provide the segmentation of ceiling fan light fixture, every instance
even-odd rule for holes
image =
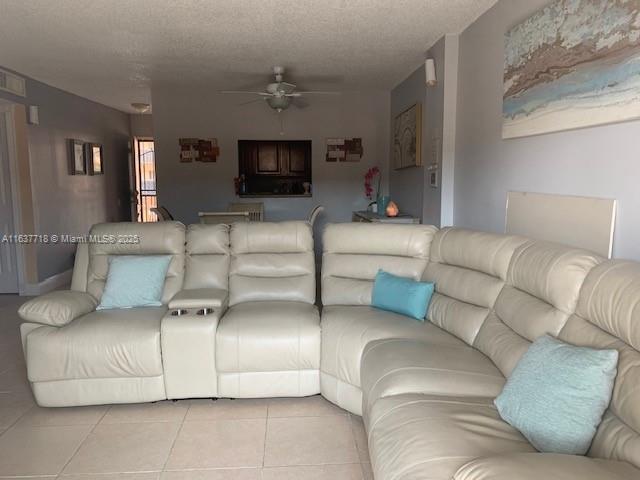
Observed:
[[[267,98],[267,102],[271,108],[275,109],[279,111],[284,110],[288,108],[291,102],[290,97],[274,97],[276,96]]]

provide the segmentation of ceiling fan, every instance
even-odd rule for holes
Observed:
[[[219,93],[228,94],[258,95],[262,97],[242,104],[243,105],[262,100],[266,101],[268,105],[279,113],[286,109],[292,104],[299,108],[303,108],[307,106],[306,102],[301,101],[301,97],[309,95],[339,95],[341,92],[325,91],[296,91],[297,86],[284,81],[283,78],[285,71],[284,67],[280,66],[274,66],[273,71],[275,82],[270,83],[266,86],[265,91],[240,91],[228,90],[222,91]]]

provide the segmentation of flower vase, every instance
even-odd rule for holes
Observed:
[[[382,216],[386,215],[386,209],[390,201],[390,196],[388,195],[381,195],[377,197],[377,213]]]

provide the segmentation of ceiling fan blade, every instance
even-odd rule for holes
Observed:
[[[298,91],[300,92],[295,92],[290,94],[286,94],[285,96],[298,97],[305,95],[310,95],[314,94],[323,95],[341,95],[342,92],[330,91]]]
[[[303,109],[308,107],[309,105],[309,103],[304,100],[300,98],[295,98],[292,100],[292,104],[296,107],[300,109]]]
[[[284,89],[286,93],[293,93],[297,86],[294,84],[286,82],[282,81],[284,82],[280,82],[280,85],[285,88]]]
[[[300,91],[302,92],[297,92],[305,95],[310,94],[330,95],[341,95],[342,93],[343,92],[335,91]]]
[[[264,92],[250,91],[238,91],[224,90],[226,91],[221,91],[218,93],[225,94],[248,94],[264,96],[272,96],[272,94]]]
[[[258,102],[260,102],[266,100],[265,98],[259,98],[238,104],[237,106],[243,106]]]

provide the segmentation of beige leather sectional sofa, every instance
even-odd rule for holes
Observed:
[[[320,393],[331,401],[364,418],[375,479],[505,480],[550,478],[567,479],[640,479],[640,263],[605,260],[589,252],[524,238],[456,229],[414,225],[340,224],[328,225],[323,236],[322,282],[322,316],[315,305],[315,267],[311,227],[302,222],[236,224],[231,226],[164,224],[109,224],[94,226],[92,235],[138,234],[140,244],[96,243],[79,247],[71,291],[48,294],[21,307],[22,333],[30,381],[38,403],[47,406],[142,402],[169,398],[302,396]],[[586,457],[537,453],[524,437],[500,418],[492,402],[516,364],[533,340],[546,333],[577,345],[619,349],[620,357],[613,398]],[[124,255],[164,254],[173,255],[163,294],[164,307],[94,312],[105,282],[109,255]],[[435,282],[436,289],[425,323],[369,307],[373,280],[379,268],[400,275]]]

